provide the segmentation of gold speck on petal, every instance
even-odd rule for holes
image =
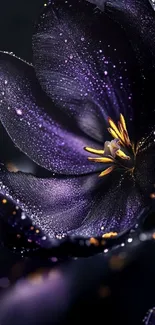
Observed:
[[[92,244],[96,246],[99,246],[99,242],[96,238],[92,237],[91,239],[90,237],[90,244]]]
[[[112,232],[104,234],[103,233],[102,238],[110,238],[115,237],[119,234],[116,232]]]
[[[99,177],[101,177],[105,176],[109,174],[114,170],[114,166],[112,166],[106,169],[102,172],[100,173]]]
[[[6,204],[7,202],[6,198],[5,200],[4,198],[2,201],[3,204]]]

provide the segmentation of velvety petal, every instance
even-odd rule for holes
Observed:
[[[100,169],[99,165],[91,164],[87,159],[88,154],[85,152],[84,147],[87,146],[100,147],[100,146],[81,134],[76,126],[68,120],[65,119],[63,115],[58,113],[49,99],[44,95],[37,82],[33,68],[33,67],[16,58],[0,52],[0,120],[15,144],[21,150],[37,163],[42,166],[57,173],[76,174],[88,173],[94,171],[98,168]]]
[[[83,222],[81,227],[70,233],[76,235],[81,235],[94,236],[98,233],[100,236],[110,232],[119,233],[126,230],[130,227],[134,225],[138,222],[138,216],[141,212],[143,208],[147,206],[148,202],[139,188],[132,176],[128,175],[114,175],[115,172],[109,176],[105,189],[102,188],[95,197],[94,202],[91,208],[87,217]]]
[[[11,196],[25,212],[29,215],[33,222],[47,234],[53,237],[62,237],[66,234],[84,236],[100,236],[108,232],[122,232],[138,222],[137,217],[144,207],[145,202],[143,197],[132,180],[126,176],[126,179],[118,173],[115,178],[115,171],[111,176],[108,176],[103,179],[96,174],[89,176],[83,176],[75,178],[64,177],[47,179],[41,179],[30,175],[26,175],[22,173],[12,173],[1,171],[0,175],[1,181],[1,192]]]
[[[134,99],[132,99],[133,87],[133,83],[131,82],[138,73],[130,45],[122,29],[99,10],[95,10],[95,6],[83,0],[68,1],[56,0],[46,10],[39,21],[39,25],[33,38],[34,56],[34,62],[36,73],[42,87],[63,112],[73,119],[75,119],[79,126],[85,133],[102,142],[108,139],[106,137],[107,120],[109,115],[117,120],[121,111],[127,117],[129,122],[132,117],[132,106],[134,106]]]
[[[135,54],[141,75],[141,79],[136,80],[137,86],[137,92],[139,88],[142,92],[138,92],[139,100],[139,105],[137,105],[135,112],[135,137],[138,140],[146,134],[148,135],[154,129],[155,113],[153,102],[154,104],[154,95],[155,73],[155,13],[152,8],[150,4],[149,0],[136,0],[110,0],[106,1],[102,0],[92,0],[97,4],[113,19],[121,26],[122,26],[126,33],[126,36],[129,40]]]
[[[10,173],[6,171],[0,171],[1,187],[1,192],[8,195],[10,197],[28,214],[34,223],[44,231],[44,233],[48,234],[52,237],[61,237],[67,233],[68,231],[79,227],[86,216],[92,204],[93,198],[93,193],[97,184],[101,182],[95,174],[91,176],[71,177],[65,177],[46,179],[42,179],[22,173]]]
[[[9,171],[23,171],[21,172],[36,174],[37,170],[41,170],[38,165],[34,163],[31,159],[17,148],[7,133],[4,127],[0,123],[0,163],[8,168]]]

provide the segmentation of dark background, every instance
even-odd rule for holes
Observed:
[[[30,62],[32,61],[32,45],[31,41],[34,24],[37,19],[39,14],[42,9],[44,4],[47,1],[39,0],[0,0],[0,50],[8,51],[13,52],[18,56]]]
[[[114,322],[112,324],[134,325],[142,324],[142,319],[148,309],[154,306],[154,299],[153,295],[155,288],[154,274],[155,270],[155,263],[153,263],[154,257],[154,246],[149,248],[149,255],[146,251],[141,252],[140,261],[134,261],[133,265],[126,271],[122,275],[113,277],[109,280],[114,292],[111,302],[107,302],[104,307],[107,309],[106,316],[107,317],[109,312],[109,321],[105,317],[105,312],[104,308],[102,316],[102,304],[100,310],[101,323],[106,325],[111,323],[110,320],[113,313],[113,318]],[[37,19],[45,1],[41,0],[0,0],[0,50],[12,52],[17,56],[29,62],[32,62],[32,42],[31,44],[34,23]],[[9,276],[11,268],[19,262],[20,257],[13,254],[6,249],[2,248],[0,250],[0,278]],[[95,308],[93,304],[92,308]],[[152,260],[153,266],[151,263]]]
[[[17,56],[29,62],[32,62],[32,35],[35,21],[36,21],[44,5],[45,1],[41,0],[0,0],[0,51],[4,51],[13,52]],[[21,258],[13,254],[4,248],[0,248],[0,278],[5,276],[9,276],[11,266],[15,264]],[[3,150],[3,148],[0,149]]]

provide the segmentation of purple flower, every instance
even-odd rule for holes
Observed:
[[[31,241],[33,237],[38,239],[41,233],[42,242],[50,238],[62,238],[66,236],[98,236],[109,237],[125,231],[137,223],[137,217],[150,202],[150,196],[154,180],[154,111],[152,87],[154,66],[154,48],[151,42],[154,36],[153,27],[153,12],[147,1],[138,1],[136,6],[132,0],[110,2],[105,7],[105,12],[85,0],[55,0],[45,10],[41,16],[33,36],[33,66],[14,56],[6,53],[0,53],[0,115],[1,123],[11,141],[13,147],[24,159],[29,158],[34,169],[33,173],[29,174],[7,163],[1,158],[3,165],[0,171],[1,184],[0,188],[1,194],[7,196],[18,208],[10,210],[8,221],[11,226],[16,227]],[[3,209],[7,202],[2,202]],[[18,212],[19,207],[24,214]],[[27,225],[25,219],[29,220]]]

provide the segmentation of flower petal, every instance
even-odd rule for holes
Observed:
[[[86,159],[88,155],[83,148],[86,146],[95,147],[99,149],[103,149],[100,145],[84,136],[83,135],[74,124],[74,121],[66,120],[62,113],[60,114],[53,110],[51,112],[53,105],[41,90],[37,82],[33,68],[22,61],[16,58],[0,52],[0,120],[15,144],[21,150],[26,154],[34,161],[41,166],[58,173],[71,174],[78,174],[89,173],[96,170],[100,170],[100,166],[90,162]]]
[[[45,235],[43,231],[33,224],[33,222],[26,213],[25,214],[17,204],[17,202],[7,195],[0,193],[0,243],[14,252],[23,255],[33,254],[35,252],[39,249],[44,247],[48,248],[50,244],[50,240],[48,237],[45,242]],[[3,187],[3,193],[5,193],[4,186]]]
[[[126,230],[131,227],[135,225],[138,221],[138,216],[141,212],[148,202],[147,201],[137,187],[136,188],[135,181],[130,176],[126,174],[125,176],[117,175],[117,177],[113,174],[117,172],[112,172],[108,179],[108,185],[106,182],[105,190],[102,188],[97,194],[93,204],[87,217],[83,222],[81,227],[74,231],[70,233],[74,235],[79,235],[96,236],[96,234],[100,235],[100,236],[110,232],[119,233]]]
[[[142,195],[136,188],[133,181],[126,177],[123,181],[123,175],[120,181],[120,175],[115,179],[115,171],[110,175],[100,178],[95,174],[90,176],[72,177],[57,177],[49,179],[43,178],[41,179],[30,175],[26,175],[22,173],[11,173],[1,170],[0,175],[1,181],[0,192],[12,198],[17,205],[30,217],[33,223],[41,229],[44,233],[52,238],[61,238],[65,235],[92,236],[100,236],[109,232],[115,232],[119,233],[126,230],[138,222],[137,217],[144,207],[146,203]]]
[[[132,91],[132,87],[129,80],[136,73],[135,64],[130,46],[122,29],[99,10],[95,10],[95,6],[83,0],[68,1],[58,0],[53,1],[41,18],[35,34],[33,38],[34,56],[34,61],[36,73],[42,87],[63,112],[76,121],[82,130],[90,136],[99,141],[105,141],[105,130],[107,127],[108,115],[113,116],[114,119],[118,119],[120,111],[130,119],[132,115],[131,103]]]
[[[0,126],[0,162],[3,166],[4,164],[8,170],[16,172],[17,171],[23,171],[21,172],[36,174],[38,168],[40,170],[39,166],[32,161],[29,157],[22,152],[16,147],[11,139],[2,125],[1,123]],[[51,173],[49,172],[47,171],[47,173]]]
[[[90,176],[72,177],[65,177],[46,179],[40,179],[36,177],[22,173],[10,173],[3,170],[0,172],[1,186],[0,193],[6,194],[14,200],[32,220],[34,224],[41,228],[44,233],[49,235],[52,237],[63,237],[68,231],[79,227],[86,216],[92,204],[93,194],[95,187],[100,181],[95,174]]]
[[[109,1],[91,0],[93,1],[104,9],[109,16],[116,21],[121,26],[122,26],[126,33],[126,36],[130,42],[136,57],[140,72],[138,78],[134,78],[137,85],[137,91],[139,98],[139,105],[136,106],[134,119],[135,123],[135,137],[138,140],[146,134],[147,136],[154,128],[155,114],[154,105],[151,104],[154,103],[154,95],[155,73],[155,14],[152,8],[149,0],[138,1],[132,0],[107,0]],[[142,91],[140,93],[138,89]]]

